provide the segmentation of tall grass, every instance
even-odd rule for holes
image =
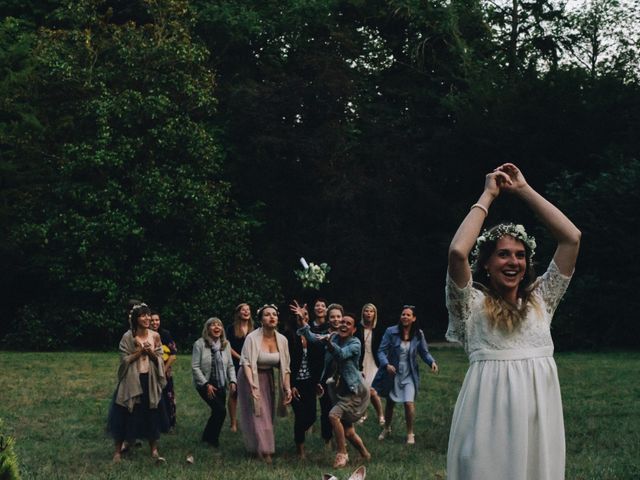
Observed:
[[[218,453],[199,441],[209,411],[191,385],[190,360],[186,354],[180,356],[174,370],[178,408],[178,425],[175,433],[163,436],[160,442],[161,454],[167,458],[167,465],[157,467],[150,460],[147,446],[136,448],[132,457],[117,465],[111,464],[112,444],[104,430],[109,400],[113,392],[118,359],[116,353],[26,353],[0,352],[0,416],[4,421],[5,433],[14,436],[22,475],[26,479],[100,478],[105,479],[156,478],[196,479],[229,478],[258,480],[293,479],[319,479],[321,473],[332,471],[333,453],[325,450],[317,427],[307,440],[308,459],[300,462],[295,455],[291,415],[277,421],[275,465],[267,467],[246,455],[240,433],[231,433],[225,424]],[[640,352],[628,353],[568,353],[556,355],[562,388],[567,442],[567,479],[640,479]],[[446,479],[446,452],[451,414],[468,363],[461,349],[432,349],[441,369],[440,375],[434,376],[423,370],[423,382],[417,403],[416,446],[405,446],[403,411],[397,407],[392,437],[382,443],[377,440],[379,430],[371,410],[369,420],[357,428],[374,457],[367,468],[369,479]],[[352,465],[338,476],[343,479],[359,463],[357,453],[351,450]],[[194,465],[185,462],[188,455],[194,455]]]

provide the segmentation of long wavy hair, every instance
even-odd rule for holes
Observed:
[[[248,303],[240,303],[234,308],[233,323],[234,334],[236,338],[242,338],[246,336],[242,330],[242,319],[240,315],[240,311],[243,306],[247,306],[250,307]],[[247,334],[254,330],[254,323],[251,317],[248,322],[248,328],[246,334]]]
[[[415,317],[416,317],[416,321],[411,324],[409,332],[409,341],[413,339],[420,330],[418,326],[416,307],[411,305],[406,305],[402,307],[401,314],[404,309],[410,309]],[[402,332],[402,324],[400,318],[397,323],[400,332]]]
[[[533,296],[531,295],[536,277],[534,267],[531,261],[532,251],[526,243],[519,239],[515,238],[525,248],[526,266],[525,272],[517,291],[518,305],[513,305],[505,300],[492,286],[485,267],[489,259],[496,249],[498,240],[507,235],[503,235],[495,239],[486,241],[478,245],[478,255],[472,266],[472,274],[474,285],[485,293],[484,309],[491,326],[508,333],[514,331],[523,321],[530,307],[539,308]],[[499,224],[489,229],[489,235],[505,224]]]
[[[222,351],[226,348],[227,342],[223,322],[219,318],[215,317],[211,317],[205,322],[203,328],[202,333],[202,337],[206,345],[210,347],[213,343],[213,339],[209,334],[209,328],[212,324],[216,323],[221,326],[220,343],[220,347]]]

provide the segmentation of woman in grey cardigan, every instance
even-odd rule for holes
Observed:
[[[192,369],[193,381],[197,391],[211,409],[211,414],[202,435],[202,440],[217,448],[219,444],[219,435],[226,416],[225,400],[227,389],[233,394],[236,390],[236,375],[231,355],[231,348],[225,337],[223,322],[214,316],[205,322],[202,333],[202,337],[194,343],[192,355]]]

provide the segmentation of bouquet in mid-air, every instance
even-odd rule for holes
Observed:
[[[301,256],[300,261],[303,268],[302,270],[294,270],[294,273],[301,282],[303,287],[318,290],[322,284],[329,283],[327,276],[328,273],[331,269],[327,263],[321,263],[317,266],[314,262],[307,263],[305,259]]]

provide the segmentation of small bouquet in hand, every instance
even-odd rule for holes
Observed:
[[[327,263],[322,263],[317,265],[312,262],[308,264],[303,257],[299,260],[304,270],[294,270],[294,273],[301,282],[303,287],[318,290],[323,283],[330,283],[326,276],[330,270],[330,268]]]

